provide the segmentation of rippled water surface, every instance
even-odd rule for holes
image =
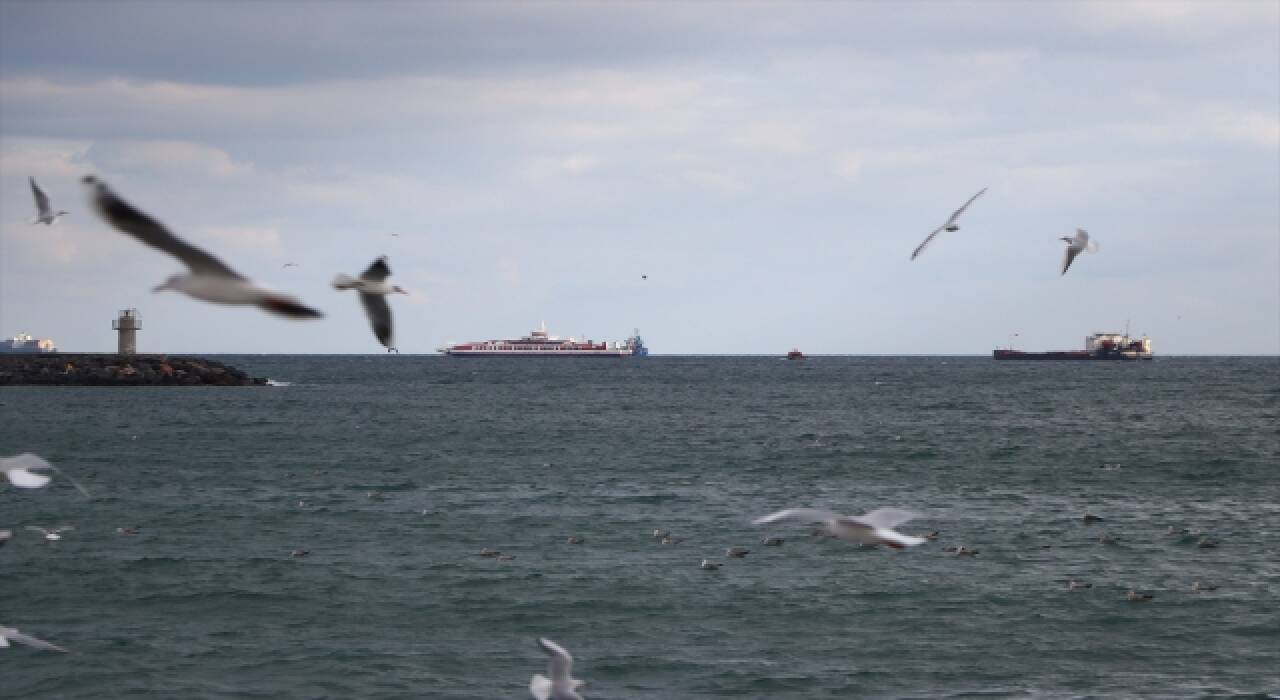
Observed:
[[[16,647],[0,651],[0,696],[19,698],[521,698],[545,661],[534,640],[546,635],[572,650],[589,699],[1115,696],[1212,697],[1280,693],[1280,361],[1275,358],[1161,358],[1149,363],[999,363],[986,358],[653,358],[626,361],[345,357],[236,356],[220,360],[290,385],[264,388],[9,388],[0,390],[0,454],[36,451],[80,478],[95,496],[86,501],[63,481],[33,492],[0,485],[0,525],[16,535],[0,552],[0,622],[68,647],[69,656]],[[892,504],[923,512],[905,532],[941,531],[938,540],[907,551],[866,550],[812,535],[803,523],[754,528],[751,517],[795,505],[821,505],[852,513]],[[697,566],[735,544],[753,550],[712,573]],[[55,544],[22,527],[65,524],[77,528]],[[1219,540],[1217,548],[1165,533],[1172,524]],[[650,534],[660,526],[684,541],[662,546]],[[1131,587],[1156,595],[1146,604],[1124,600]],[[959,559],[942,551],[957,543],[980,551]],[[516,557],[501,562],[477,555],[486,546]],[[1220,585],[1212,594],[1190,591],[1196,580]],[[1070,578],[1094,583],[1088,591],[1068,592]],[[782,547],[759,546],[766,534],[786,538]]]

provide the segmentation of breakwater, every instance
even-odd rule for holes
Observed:
[[[0,354],[0,385],[133,386],[243,386],[266,385],[266,378],[255,378],[240,370],[217,361],[190,356],[152,355],[121,356],[114,354],[53,353],[49,354]]]

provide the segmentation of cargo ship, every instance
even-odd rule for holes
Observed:
[[[439,352],[452,356],[480,357],[643,357],[649,354],[637,330],[629,339],[619,342],[567,339],[549,335],[544,323],[541,328],[519,339],[509,339],[454,343],[438,348]]]
[[[57,349],[52,339],[38,339],[24,333],[20,333],[11,339],[0,341],[0,353],[55,353]]]
[[[1023,352],[1011,348],[993,350],[993,358],[997,360],[1151,360],[1153,356],[1150,339],[1145,335],[1140,338],[1132,338],[1127,333],[1095,333],[1085,338],[1085,350],[1040,352]]]

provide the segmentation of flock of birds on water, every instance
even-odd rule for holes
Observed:
[[[146,244],[175,257],[187,266],[188,273],[173,275],[152,290],[156,292],[168,289],[178,291],[200,300],[227,305],[250,305],[292,319],[309,319],[323,317],[321,312],[303,304],[295,297],[272,290],[241,275],[213,255],[184,241],[155,219],[123,200],[96,176],[88,175],[81,180],[89,189],[93,208],[112,226]],[[394,345],[392,314],[386,298],[391,294],[408,294],[401,287],[387,283],[390,271],[386,256],[380,256],[357,279],[341,273],[331,283],[337,290],[356,290],[376,339],[390,352],[399,352]],[[1063,276],[1081,252],[1097,252],[1098,246],[1084,229],[1078,229],[1073,237],[1060,237],[1066,242],[1061,271]],[[29,223],[52,225],[69,212],[61,210],[54,212],[49,197],[32,177],[28,177],[38,213]],[[929,234],[910,255],[914,261],[939,233],[959,231],[959,217],[988,189],[984,187],[950,215],[946,222]],[[285,263],[282,268],[296,267],[297,263]]]
[[[817,523],[812,535],[836,538],[867,549],[876,549],[883,546],[901,551],[939,538],[938,530],[921,536],[900,533],[896,527],[923,516],[915,512],[897,508],[879,508],[863,515],[843,515],[827,509],[802,507],[785,509],[753,519],[753,525],[766,525],[786,521]],[[572,676],[573,656],[564,648],[548,638],[538,638],[539,647],[549,656],[547,675],[534,674],[528,689],[537,700],[583,700],[578,690],[585,682]],[[0,457],[0,471],[14,487],[37,490],[50,483],[51,477],[40,472],[47,470],[58,472],[88,499],[91,495],[83,486],[41,457],[27,453],[11,457]],[[15,642],[38,649],[66,653],[66,649],[13,628],[0,625],[0,648]],[[1217,547],[1217,540],[1182,527],[1170,526],[1165,533],[1182,541],[1193,540],[1199,548]],[[40,533],[48,542],[60,540],[64,532],[73,531],[72,525],[50,528],[27,526],[27,530]],[[977,556],[980,551],[961,545],[948,545],[942,552],[958,557]],[[682,542],[668,530],[654,529],[653,538],[666,546]],[[1153,593],[1130,589],[1124,598],[1131,602],[1145,602],[1154,599]],[[479,552],[479,556],[509,562],[515,557],[486,547]],[[1190,588],[1195,594],[1217,591],[1218,585],[1196,580]],[[749,548],[734,546],[725,550],[725,557],[741,559],[751,553]],[[1083,591],[1094,587],[1090,582],[1072,579],[1067,582],[1067,591]],[[715,572],[723,566],[722,562],[702,558],[700,569]],[[785,542],[782,537],[770,536],[761,540],[764,546],[779,547]],[[1081,519],[1087,525],[1103,522],[1103,517],[1086,512]],[[1116,545],[1117,539],[1105,533],[1097,540],[1104,545]],[[0,547],[13,538],[11,530],[0,530]],[[137,535],[139,527],[116,528],[119,535]],[[581,536],[570,536],[567,544],[581,545],[586,542]],[[289,557],[298,558],[308,555],[308,550],[294,549]],[[378,501],[384,496],[374,490],[367,496]]]

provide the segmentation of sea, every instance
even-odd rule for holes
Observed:
[[[475,359],[432,356],[241,356],[215,357],[276,385],[265,387],[13,387],[0,390],[0,455],[39,453],[86,486],[88,499],[59,476],[45,489],[22,490],[0,481],[0,525],[15,535],[0,551],[0,623],[67,648],[65,655],[18,646],[0,650],[0,698],[530,698],[529,677],[547,671],[540,636],[570,650],[583,698],[675,700],[698,698],[1280,698],[1280,358],[1159,357],[1149,362],[997,362],[988,357],[652,357],[641,359]],[[853,514],[894,506],[921,513],[899,530],[937,538],[907,550],[867,549],[815,534],[810,523],[752,524],[753,517],[800,505]],[[52,542],[26,526],[74,526]],[[677,543],[662,545],[654,530],[669,531]],[[734,545],[751,550],[744,558],[725,557]],[[978,551],[971,557],[946,552],[955,545]],[[1130,589],[1154,598],[1127,601]]]

